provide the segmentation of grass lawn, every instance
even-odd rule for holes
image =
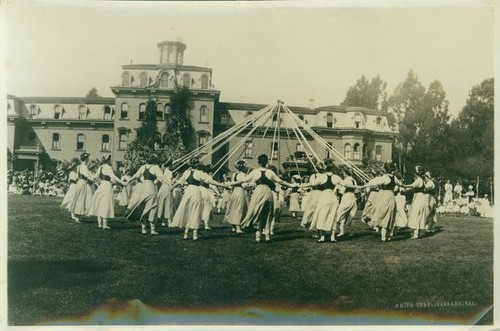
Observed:
[[[110,222],[111,231],[98,230],[96,219],[84,218],[82,224],[76,224],[59,206],[61,200],[56,198],[9,195],[8,200],[8,315],[10,325],[63,324],[472,324],[492,324],[493,284],[493,219],[461,217],[439,217],[438,233],[418,240],[409,240],[409,232],[400,232],[392,242],[383,243],[356,218],[350,228],[352,235],[336,243],[317,243],[310,232],[300,228],[300,221],[285,215],[270,243],[255,244],[253,230],[237,237],[221,220],[221,215],[216,215],[210,232],[202,230],[200,241],[183,240],[180,231],[160,227],[158,236],[142,235],[139,223],[129,222],[120,217]]]

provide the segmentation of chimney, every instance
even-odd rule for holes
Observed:
[[[315,107],[315,100],[314,98],[310,98],[309,101],[309,105],[310,109],[314,109]]]

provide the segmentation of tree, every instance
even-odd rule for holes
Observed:
[[[98,90],[94,87],[87,93],[86,98],[97,98],[102,97],[98,94]]]
[[[190,101],[190,92],[185,86],[175,92],[170,99],[170,105],[171,111],[166,120],[166,129],[163,140],[165,151],[174,158],[177,158],[183,155],[194,148],[193,144],[194,130],[190,118],[190,110],[192,109],[192,105]]]
[[[158,131],[156,113],[156,102],[153,100],[149,100],[146,106],[145,115],[140,127],[136,129],[136,138],[128,146],[124,157],[132,171],[137,170],[144,162],[144,160],[152,154],[156,154],[158,157],[160,162],[166,159],[159,143],[161,142],[160,135]]]
[[[382,80],[379,75],[378,75],[369,82],[364,75],[359,79],[357,80],[355,85],[349,88],[342,105],[347,106],[352,106],[363,107],[385,111],[387,111],[387,96],[386,89],[387,83]]]

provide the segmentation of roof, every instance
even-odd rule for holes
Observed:
[[[96,98],[74,97],[18,97],[16,98],[26,103],[50,103],[73,104],[115,104],[115,97],[100,97]]]
[[[321,111],[332,112],[360,112],[364,114],[381,115],[387,115],[388,113],[386,112],[368,108],[364,107],[351,107],[339,105],[331,105],[327,106],[323,106],[315,109],[319,112]]]
[[[129,64],[127,65],[122,65],[123,70],[124,69],[136,69],[151,70],[170,69],[174,69],[182,71],[193,71],[212,72],[212,68],[195,66],[187,65],[163,64]]]
[[[255,111],[260,110],[270,105],[262,104],[245,103],[229,102],[220,102],[217,104],[217,108],[225,110],[229,110],[230,109],[234,110]],[[316,114],[317,112],[313,109],[305,107],[289,106],[287,107],[295,113],[308,114]]]

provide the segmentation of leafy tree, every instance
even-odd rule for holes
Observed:
[[[97,98],[102,97],[98,94],[98,90],[94,87],[87,93],[86,98]]]
[[[149,100],[146,106],[144,118],[140,127],[136,129],[136,139],[129,144],[124,157],[127,162],[129,167],[133,170],[137,170],[144,162],[144,159],[148,157],[152,154],[156,154],[159,158],[159,162],[164,159],[163,154],[158,144],[160,140],[160,135],[158,131],[156,113],[156,102],[153,100]]]
[[[194,131],[190,117],[190,111],[192,108],[189,91],[185,86],[174,93],[171,98],[170,101],[171,112],[166,119],[166,132],[164,136],[164,149],[174,158],[178,158],[194,148],[193,143]]]
[[[363,107],[386,111],[388,106],[386,89],[387,83],[382,80],[379,75],[378,75],[370,81],[363,75],[360,79],[357,80],[355,85],[349,88],[342,105],[347,106],[352,106]]]

